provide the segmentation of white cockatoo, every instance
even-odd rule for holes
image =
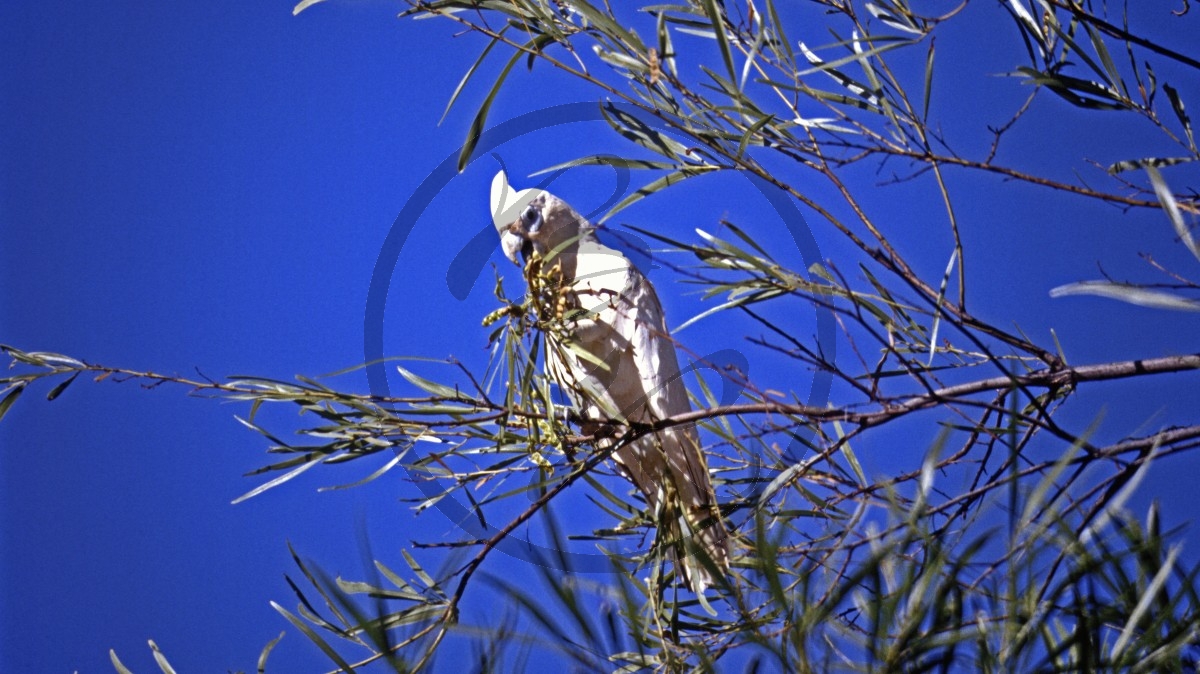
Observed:
[[[572,399],[591,433],[604,428],[606,422],[650,423],[692,410],[659,300],[651,283],[622,253],[599,243],[590,224],[564,201],[538,188],[513,191],[503,170],[496,175],[491,185],[491,210],[505,256],[520,266],[521,258],[540,261],[526,266],[526,279],[532,285],[549,278],[555,284],[562,329],[546,330],[546,372]],[[709,567],[728,573],[728,535],[718,508],[707,465],[695,427],[689,424],[665,428],[618,447],[613,454],[618,465],[645,497],[658,528],[658,541],[672,551],[679,574],[698,595],[715,583]],[[596,442],[603,450],[619,440],[604,437]]]

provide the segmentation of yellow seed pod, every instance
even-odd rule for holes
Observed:
[[[482,320],[482,326],[487,327],[493,324],[505,316],[508,312],[508,307],[502,307],[495,310],[486,315]]]
[[[482,325],[485,327],[490,326],[506,316],[519,316],[524,313],[524,309],[519,305],[511,303],[507,304],[487,314],[482,320]]]
[[[540,453],[536,450],[531,450],[529,455],[531,459],[536,465],[552,474],[553,470],[553,464]]]

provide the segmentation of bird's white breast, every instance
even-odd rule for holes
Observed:
[[[583,310],[594,315],[602,322],[611,323],[611,319],[606,316],[612,312],[629,283],[630,261],[619,252],[594,241],[581,241],[576,259],[575,278],[572,286]]]

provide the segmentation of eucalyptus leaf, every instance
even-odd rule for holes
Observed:
[[[1143,307],[1184,311],[1200,311],[1200,301],[1195,300],[1164,292],[1132,285],[1100,280],[1073,283],[1056,287],[1050,291],[1050,297],[1055,298],[1076,295],[1089,295],[1114,299]]]
[[[1176,116],[1184,130],[1190,148],[1195,152],[1197,148],[1189,115],[1187,113],[1183,102],[1177,90],[1169,84],[1164,83],[1162,88],[1168,99]]]
[[[919,36],[924,35],[924,31],[914,23],[910,17],[903,14],[891,12],[874,3],[868,2],[865,6],[869,13],[876,18],[887,25],[900,31]]]
[[[270,654],[274,648],[284,637],[287,632],[280,632],[280,634],[265,645],[261,652],[257,661],[256,670],[259,674],[265,674],[267,661]]]
[[[231,504],[236,505],[290,480],[309,470],[320,463],[319,459],[314,458],[304,463],[290,471],[271,480],[234,499]]]
[[[1155,194],[1168,217],[1177,235],[1194,257],[1200,260],[1200,250],[1191,233],[1191,229],[1185,221],[1178,203],[1156,166],[1149,165],[1144,167],[1154,190]]]
[[[165,656],[154,641],[150,639],[149,644],[156,663],[159,667],[162,674],[176,674],[176,670],[170,665]]]
[[[20,396],[27,384],[22,381],[12,385],[3,391],[0,391],[3,395],[3,398],[0,398],[0,420],[2,420],[12,406]]]
[[[602,224],[610,219],[617,213],[631,205],[647,197],[694,176],[717,170],[721,167],[708,165],[687,166],[687,167],[667,174],[643,186],[616,204],[600,219],[598,224]]]
[[[458,171],[463,171],[470,162],[475,148],[482,137],[493,104],[510,72],[523,55],[522,51],[516,50],[505,65],[482,102],[475,115],[470,126],[466,139],[460,151],[458,162]],[[532,52],[554,39],[546,35],[534,36],[526,46]]]
[[[314,5],[324,1],[325,0],[303,0],[294,6],[292,12],[293,16],[297,15]]]
[[[629,111],[611,103],[601,105],[601,114],[614,130],[628,139],[649,150],[666,157],[676,162],[688,154],[688,147],[673,139],[642,121]]]
[[[1123,172],[1150,167],[1166,167],[1195,161],[1194,157],[1151,157],[1147,158],[1119,161],[1109,166],[1107,170],[1110,175],[1116,175]]]
[[[119,659],[114,650],[110,649],[109,651],[110,661],[112,665],[118,674],[133,674],[133,672],[126,667]]]
[[[599,165],[638,170],[652,170],[679,169],[682,165],[675,163],[628,158],[605,154],[603,155],[590,155],[566,162],[561,163],[529,174],[535,176],[542,175],[574,167],[592,165]]]
[[[297,629],[307,637],[333,662],[345,672],[352,672],[356,670],[331,647],[329,643],[314,631],[309,625],[275,602],[270,602],[271,607],[281,614]]]
[[[441,397],[453,399],[459,399],[464,397],[457,388],[444,385],[425,378],[401,366],[396,366],[399,373],[407,380],[419,388],[427,392]]]

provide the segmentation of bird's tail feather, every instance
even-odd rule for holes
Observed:
[[[712,611],[703,600],[703,593],[709,588],[720,584],[729,572],[729,547],[727,530],[715,508],[692,507],[688,508],[666,508],[675,512],[662,512],[656,544],[663,547],[674,563],[677,572],[688,586],[695,592],[707,610]]]
[[[709,587],[719,584],[717,578],[726,576],[729,571],[729,562],[728,535],[723,522],[714,509],[693,509],[687,519],[685,532],[679,548],[685,555],[680,568],[687,582],[699,596]]]

